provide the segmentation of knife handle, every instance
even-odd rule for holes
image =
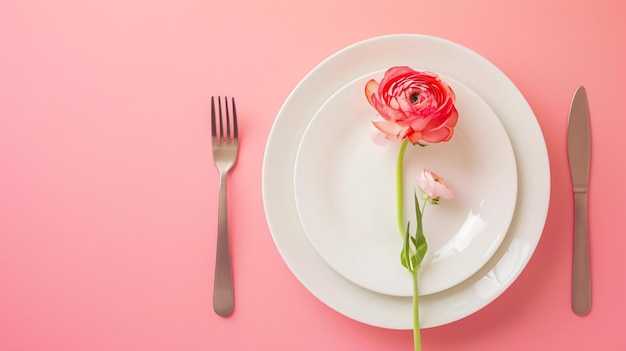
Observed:
[[[574,192],[574,237],[572,283],[572,309],[578,316],[583,316],[589,313],[591,306],[591,293],[590,268],[588,230],[587,213],[587,192]]]

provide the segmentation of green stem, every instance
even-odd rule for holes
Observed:
[[[428,201],[432,198],[428,197],[424,199],[421,209],[421,216],[423,219],[425,209],[428,202]]]
[[[404,229],[403,214],[403,163],[404,157],[408,143],[408,138],[404,138],[401,143],[397,158],[396,169],[396,189],[397,211],[397,217],[398,227],[401,235],[404,235],[405,227]]]
[[[414,338],[414,351],[421,351],[421,338],[419,316],[419,305],[418,282],[418,271],[417,269],[411,273],[413,280],[413,318],[414,328],[413,332]]]
[[[403,217],[403,164],[404,158],[408,144],[408,138],[405,138],[401,143],[397,158],[396,169],[396,190],[397,212],[397,218],[398,226],[401,236],[410,236],[409,232],[405,232]],[[421,351],[421,340],[419,314],[418,274],[419,263],[412,271],[409,267],[409,270],[412,276],[413,286],[413,318],[414,328],[413,332],[414,338],[414,351]],[[426,201],[424,201],[423,209],[426,205]]]

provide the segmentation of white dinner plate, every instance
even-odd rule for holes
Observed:
[[[364,93],[365,84],[371,79],[381,80],[385,71],[377,71],[355,80],[343,87],[326,102],[315,115],[305,131],[297,153],[294,176],[296,205],[303,227],[314,247],[328,264],[349,280],[367,289],[394,296],[413,296],[412,277],[400,263],[400,253],[403,242],[396,220],[395,170],[399,143],[392,143],[382,146],[375,144],[370,137],[370,126],[377,113],[368,103]],[[429,205],[423,222],[428,249],[419,272],[419,295],[432,294],[452,287],[473,275],[495,252],[506,235],[515,207],[517,188],[517,176],[514,155],[509,139],[497,116],[485,102],[465,85],[449,77],[441,76],[455,92],[457,109],[460,117],[451,141],[425,147],[409,146],[404,160],[404,218],[412,221],[411,228],[416,229],[414,202],[417,176],[424,167],[432,170],[444,178],[453,189],[456,198],[442,201],[437,206]]]
[[[483,57],[463,46],[443,39],[423,35],[401,34],[374,38],[354,44],[334,54],[315,67],[293,90],[278,113],[267,142],[263,163],[262,186],[265,212],[271,234],[282,257],[297,279],[318,299],[334,310],[350,318],[370,325],[393,329],[412,329],[412,301],[410,297],[399,297],[376,293],[351,282],[335,271],[316,251],[307,236],[297,213],[294,190],[294,173],[297,150],[305,130],[317,110],[339,89],[353,80],[372,72],[399,65],[407,65],[437,72],[460,81],[486,101],[499,118],[507,132],[514,150],[518,174],[518,191],[516,207],[508,232],[502,243],[490,260],[470,278],[451,288],[437,293],[420,297],[420,321],[423,328],[435,327],[455,321],[475,313],[497,298],[515,281],[530,259],[540,239],[545,222],[549,202],[550,182],[548,155],[540,127],[530,107],[520,92],[504,73]]]

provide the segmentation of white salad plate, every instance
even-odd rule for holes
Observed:
[[[277,116],[267,142],[263,163],[262,186],[265,212],[270,232],[281,256],[297,279],[317,298],[332,309],[356,321],[375,326],[393,329],[413,329],[411,297],[382,294],[355,284],[338,272],[318,253],[308,236],[298,214],[295,192],[295,173],[298,150],[307,128],[317,112],[340,89],[360,77],[395,66],[404,65],[435,72],[460,82],[470,89],[489,105],[506,130],[514,152],[517,169],[517,193],[515,209],[507,234],[491,258],[475,274],[449,289],[420,297],[420,322],[422,328],[436,327],[462,319],[482,309],[503,293],[519,276],[530,259],[541,237],[549,205],[550,179],[548,156],[541,129],[527,101],[506,75],[486,59],[471,50],[453,42],[424,35],[402,34],[373,38],[352,45],[327,58],[304,77],[287,98]]]
[[[395,296],[413,296],[412,277],[400,263],[400,253],[403,243],[396,217],[396,165],[399,143],[390,143],[383,146],[375,144],[370,137],[371,122],[377,114],[367,101],[364,92],[365,83],[373,78],[380,82],[385,71],[379,71],[354,80],[337,91],[317,112],[304,132],[296,158],[294,179],[297,210],[304,229],[313,246],[328,264],[347,279],[369,290]],[[445,290],[469,278],[491,258],[505,237],[515,208],[517,191],[517,174],[514,154],[507,134],[496,115],[482,99],[465,85],[449,77],[440,76],[455,92],[459,119],[452,140],[424,147],[409,145],[404,159],[403,218],[412,222],[411,228],[416,229],[414,202],[414,194],[418,191],[415,179],[425,167],[444,178],[453,189],[455,197],[427,207],[423,221],[428,250],[419,271],[419,295],[426,295]]]

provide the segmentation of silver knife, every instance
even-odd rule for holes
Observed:
[[[576,90],[571,104],[567,137],[568,155],[573,187],[574,205],[574,237],[572,277],[572,310],[578,315],[583,316],[589,313],[591,306],[591,293],[590,268],[587,211],[587,200],[590,163],[590,130],[589,111],[586,90],[581,86]]]

